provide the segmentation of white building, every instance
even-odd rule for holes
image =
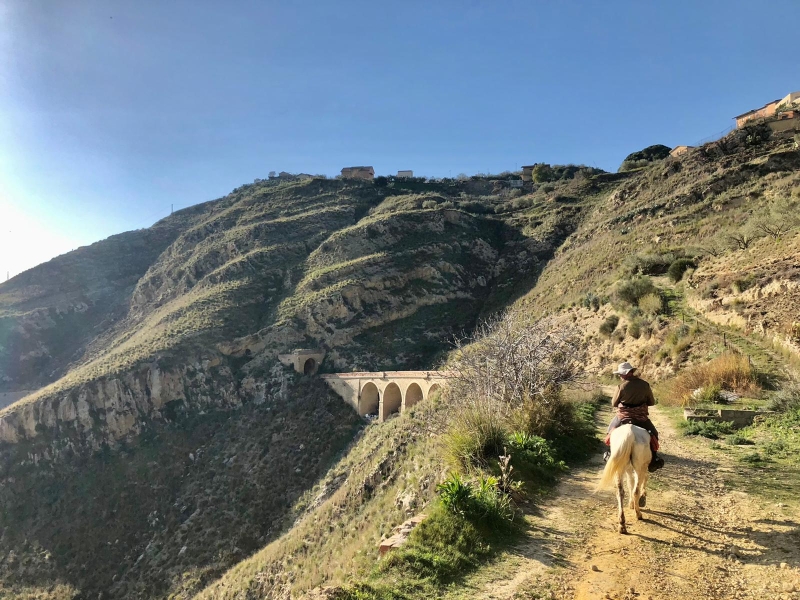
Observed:
[[[398,179],[399,178],[412,178],[413,176],[413,171],[411,170],[399,170],[397,174]]]

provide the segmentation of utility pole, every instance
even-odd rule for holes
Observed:
[[[171,213],[172,215],[174,211],[173,210],[174,204],[171,204]]]

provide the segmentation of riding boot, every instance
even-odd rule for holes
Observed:
[[[652,456],[650,464],[648,466],[648,472],[654,472],[664,466],[664,460],[658,456],[656,452],[652,452]]]

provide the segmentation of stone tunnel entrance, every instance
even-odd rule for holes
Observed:
[[[379,409],[380,399],[380,394],[376,384],[369,382],[361,389],[361,396],[358,402],[358,414],[362,417],[369,414],[377,414]]]
[[[318,365],[314,358],[309,358],[304,362],[303,373],[306,375],[312,375],[316,373]]]

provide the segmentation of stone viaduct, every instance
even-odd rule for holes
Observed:
[[[440,389],[448,377],[448,373],[440,371],[387,371],[385,372],[360,372],[325,374],[320,377],[339,395],[356,410],[360,416],[377,415],[378,421],[385,421],[391,414],[403,412],[421,400],[428,398],[430,394]],[[296,349],[288,353],[278,355],[279,361],[286,366],[292,367],[299,373],[307,375],[315,375],[325,356],[325,352],[317,349]]]
[[[391,414],[403,412],[439,389],[447,378],[447,373],[438,371],[387,371],[385,372],[361,372],[326,374],[320,376],[324,381],[362,416],[377,414],[378,421],[385,421]]]

